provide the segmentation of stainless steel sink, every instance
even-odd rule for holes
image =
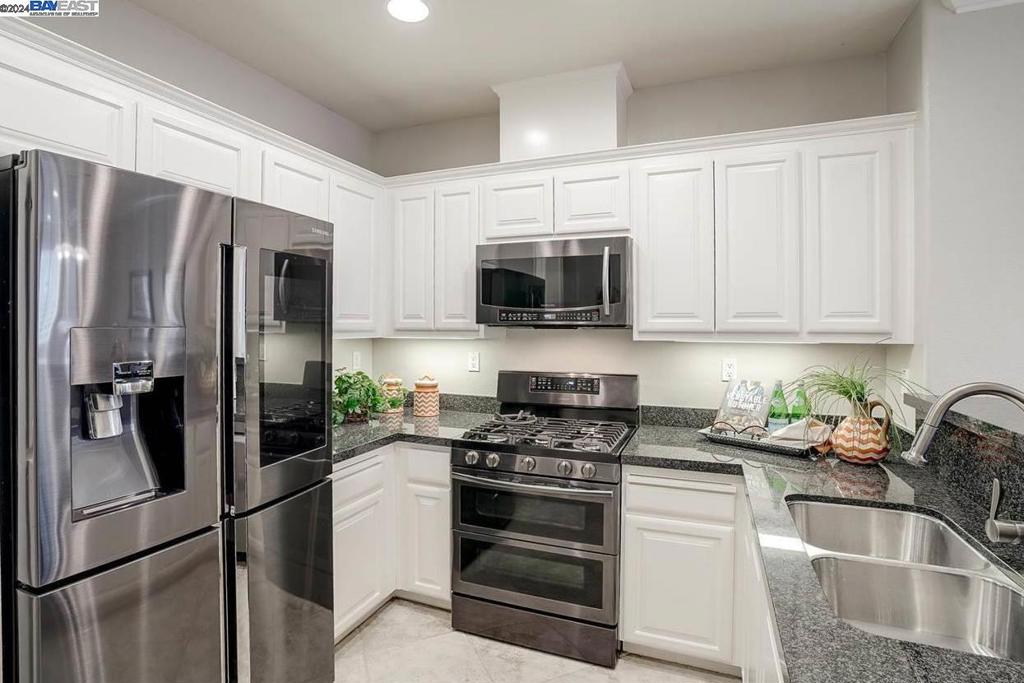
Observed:
[[[1024,663],[1024,595],[1004,585],[974,574],[931,570],[908,564],[875,562],[828,556],[814,559],[812,564],[824,591],[838,617],[860,629],[877,635],[932,645]]]
[[[868,633],[1024,663],[1024,582],[999,568],[942,520],[916,512],[813,501],[789,501],[790,511],[820,584],[837,617]]]
[[[850,554],[988,573],[997,571],[989,561],[942,521],[924,514],[897,510],[810,501],[789,502],[790,511],[802,540],[811,547],[809,551],[814,555],[816,549],[828,553]]]

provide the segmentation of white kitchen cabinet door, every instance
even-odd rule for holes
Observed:
[[[431,185],[400,189],[394,192],[395,288],[395,314],[394,329],[399,330],[432,330],[434,321],[434,189]]]
[[[476,273],[475,254],[479,233],[479,194],[477,182],[459,182],[439,185],[436,190],[435,208],[434,328],[441,330],[476,330]]]
[[[379,287],[377,267],[379,231],[381,227],[384,193],[382,188],[341,173],[331,175],[329,220],[334,225],[333,295],[334,332],[375,332],[377,324],[375,300]]]
[[[483,182],[483,238],[490,240],[499,240],[508,238],[553,235],[553,180],[551,175],[525,174],[515,174],[490,178]]]
[[[733,656],[734,529],[730,526],[701,523],[627,513],[624,517],[621,638],[626,645],[633,644],[668,654],[731,664]]]
[[[333,563],[335,640],[342,638],[390,598],[395,589],[397,577],[396,556],[393,530],[396,524],[394,513],[394,473],[391,448],[386,448],[362,461],[348,466],[333,475],[334,510],[333,515]]]
[[[799,155],[789,147],[767,149],[761,148],[725,154],[715,158],[716,296],[716,329],[720,332],[798,332],[800,328],[800,239],[798,169]]]
[[[263,157],[263,183],[262,194],[264,203],[303,215],[325,220],[329,220],[330,172],[327,168],[295,154],[274,148],[266,148]]]
[[[400,463],[399,508],[400,522],[399,589],[411,597],[421,597],[436,605],[449,605],[451,598],[451,509],[449,449],[439,450],[402,446]]]
[[[638,332],[711,332],[715,326],[715,274],[714,177],[712,159],[705,155],[685,155],[638,163],[633,170],[633,183],[636,208],[635,240],[637,275],[637,315],[635,326]]]
[[[804,238],[805,242],[804,283],[806,306],[806,327],[808,332],[886,333],[892,332],[893,284],[893,191],[892,154],[893,136],[883,133],[843,137],[809,143],[804,149]]]
[[[614,230],[629,229],[629,171],[627,165],[617,164],[598,164],[594,165],[561,169],[556,172],[554,180],[555,234],[587,233]]]
[[[254,139],[224,126],[164,103],[146,102],[138,106],[137,168],[139,172],[233,196],[238,196],[255,201],[260,199],[260,164],[258,144]]]
[[[0,154],[6,155],[36,148],[127,169],[135,169],[136,93],[102,77],[7,38],[0,38],[0,127]]]

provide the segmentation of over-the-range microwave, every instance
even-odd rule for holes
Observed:
[[[498,326],[558,327],[627,327],[631,325],[631,294],[632,244],[630,236],[536,241],[479,245],[477,249],[477,323]]]

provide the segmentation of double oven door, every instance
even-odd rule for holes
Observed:
[[[532,476],[467,470],[455,467],[452,474],[454,535],[452,588],[455,593],[599,624],[617,624],[619,527],[619,487],[613,484],[579,483]]]

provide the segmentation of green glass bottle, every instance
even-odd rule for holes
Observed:
[[[810,414],[810,404],[803,381],[798,383],[793,401],[790,407],[790,421],[795,422],[807,418]]]
[[[771,396],[767,428],[770,433],[786,426],[789,422],[789,411],[782,386],[781,380],[777,380]]]

